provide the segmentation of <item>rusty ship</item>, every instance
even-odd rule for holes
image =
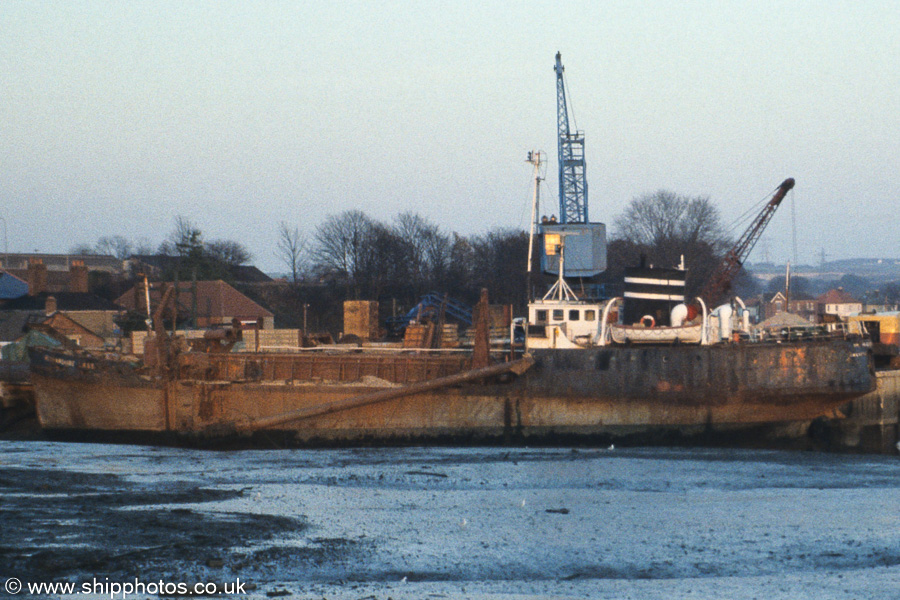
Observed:
[[[319,349],[276,353],[191,350],[160,327],[146,349],[144,361],[111,360],[86,353],[35,348],[30,353],[39,424],[48,432],[88,439],[171,440],[181,443],[262,439],[298,445],[436,442],[536,443],[578,439],[587,441],[628,440],[647,442],[734,436],[835,414],[842,404],[875,388],[871,354],[865,340],[833,332],[800,340],[722,338],[718,323],[706,343],[600,343],[594,338],[604,328],[597,305],[571,298],[561,309],[559,301],[534,302],[532,312],[547,310],[552,324],[512,323],[509,341],[501,351],[491,347],[484,319],[477,319],[474,348],[460,351],[384,348]],[[594,322],[596,331],[585,334],[570,325]],[[560,333],[554,344],[551,329]]]
[[[473,342],[465,348],[363,346],[296,348],[286,352],[234,352],[237,330],[211,330],[199,346],[168,334],[163,322],[175,322],[174,286],[167,288],[153,318],[154,334],[145,345],[143,360],[102,357],[80,351],[34,348],[29,351],[37,417],[42,428],[50,433],[137,440],[140,436],[184,442],[264,439],[299,445],[436,442],[441,441],[531,443],[578,439],[593,441],[621,440],[645,443],[706,439],[735,443],[742,432],[756,439],[799,435],[791,426],[838,414],[841,406],[877,387],[870,342],[862,333],[813,327],[772,332],[754,330],[740,298],[726,299],[730,281],[779,202],[794,184],[790,178],[781,184],[755,223],[727,255],[699,297],[685,298],[685,269],[640,266],[626,270],[624,296],[608,299],[579,298],[566,282],[566,225],[545,227],[543,238],[546,254],[556,256],[556,281],[544,296],[529,303],[527,317],[509,320],[502,343],[492,343],[486,289],[476,307]]]
[[[575,440],[650,443],[704,440],[737,443],[743,433],[751,441],[803,436],[803,427],[818,418],[839,416],[840,406],[875,389],[876,379],[870,341],[860,332],[815,328],[770,332],[753,330],[740,298],[724,301],[731,279],[777,205],[794,183],[790,178],[781,185],[749,231],[727,255],[700,296],[686,300],[684,264],[672,269],[641,266],[626,270],[624,296],[604,300],[578,297],[567,283],[565,225],[544,228],[545,253],[557,256],[555,283],[544,296],[529,303],[527,317],[509,320],[506,339],[492,344],[486,289],[476,307],[473,343],[466,348],[362,346],[297,348],[286,352],[234,352],[237,330],[211,330],[201,345],[168,334],[163,322],[175,320],[174,286],[167,288],[153,318],[154,334],[145,345],[143,360],[112,359],[80,351],[31,348],[29,357],[39,425],[49,433],[86,438],[150,439],[192,443],[259,439],[294,445],[454,442],[538,443]]]

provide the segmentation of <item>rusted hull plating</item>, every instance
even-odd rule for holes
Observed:
[[[418,357],[239,355],[191,355],[182,361],[178,378],[168,382],[108,371],[101,365],[54,364],[52,358],[34,369],[38,418],[47,430],[140,431],[204,437],[246,435],[262,429],[284,432],[297,443],[430,440],[522,440],[560,436],[617,436],[643,431],[666,431],[689,435],[704,432],[809,420],[831,414],[849,400],[874,389],[875,379],[867,349],[844,340],[795,344],[613,348],[537,351],[533,366],[518,377],[509,373],[487,380],[405,395],[405,386],[466,372],[466,360],[458,356]],[[291,414],[305,415],[271,427],[253,425]],[[319,407],[350,399],[349,406],[324,415]],[[383,401],[370,400],[390,388],[399,388],[397,396]],[[368,403],[354,405],[355,398],[370,399]]]

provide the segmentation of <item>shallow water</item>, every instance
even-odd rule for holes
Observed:
[[[250,583],[243,597],[264,598],[283,593],[303,598],[900,598],[900,461],[895,457],[710,449],[387,448],[220,452],[151,447],[33,442],[0,442],[0,566],[0,582],[13,575],[24,582],[185,582]],[[78,598],[110,596],[106,587]]]

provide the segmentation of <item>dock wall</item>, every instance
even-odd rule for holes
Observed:
[[[849,412],[846,419],[831,421],[829,425],[830,441],[837,449],[854,452],[892,454],[898,453],[897,443],[900,438],[898,426],[900,419],[900,369],[877,372],[877,389],[851,402],[849,406]]]

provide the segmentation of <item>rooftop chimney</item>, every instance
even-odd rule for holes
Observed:
[[[69,291],[79,293],[88,293],[88,270],[83,261],[81,260],[72,260],[69,270]]]
[[[38,258],[30,258],[28,263],[27,276],[27,282],[29,287],[28,296],[35,296],[47,291],[47,269],[42,260]]]
[[[45,307],[45,315],[49,316],[57,312],[58,308],[57,301],[54,296],[48,296],[46,300]]]

